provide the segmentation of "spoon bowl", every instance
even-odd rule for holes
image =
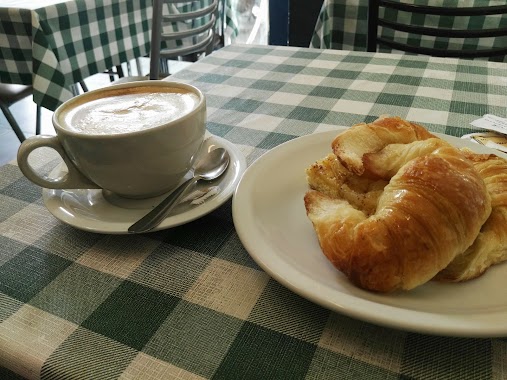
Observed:
[[[224,173],[228,166],[230,161],[230,157],[228,152],[223,148],[218,148],[206,154],[196,165],[194,171],[194,177],[198,177],[200,181],[201,180],[210,181],[216,179]]]
[[[129,227],[128,233],[137,233],[148,232],[160,224],[169,214],[172,210],[190,189],[199,181],[211,181],[220,177],[228,168],[230,161],[230,156],[226,149],[222,148],[217,148],[205,154],[197,163],[192,170],[193,176],[178,187],[172,192],[158,205],[138,221]]]

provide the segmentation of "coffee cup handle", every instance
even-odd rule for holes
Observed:
[[[44,188],[57,189],[98,189],[100,187],[91,181],[82,174],[71,161],[65,152],[57,137],[53,136],[38,135],[26,139],[21,145],[18,151],[17,156],[18,165],[22,173],[32,182]],[[46,175],[41,174],[35,171],[33,167],[28,162],[28,157],[32,151],[41,147],[48,147],[56,150],[63,160],[68,168],[68,172],[57,178],[51,178]]]

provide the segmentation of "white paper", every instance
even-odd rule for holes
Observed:
[[[507,135],[507,118],[503,118],[490,114],[485,114],[482,118],[472,121],[470,124],[475,127],[478,128],[496,132]]]

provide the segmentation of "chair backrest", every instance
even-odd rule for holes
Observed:
[[[211,53],[213,46],[214,35],[218,9],[218,0],[153,0],[153,10],[151,44],[150,61],[150,79],[157,79],[160,67],[160,59],[174,58],[196,53]]]
[[[444,57],[470,58],[489,57],[501,57],[507,55],[507,5],[464,7],[460,5],[460,1],[454,1],[455,6],[432,6],[409,4],[400,0],[369,0],[368,18],[367,51],[377,51],[377,46],[385,47],[410,53]],[[420,22],[413,22],[424,18],[441,20],[430,26]],[[494,39],[500,37],[505,38],[497,47],[490,42]],[[462,24],[466,27],[454,27],[458,23],[459,18],[463,18]],[[487,17],[495,17],[488,26]],[[449,25],[444,27],[438,27],[443,24]]]

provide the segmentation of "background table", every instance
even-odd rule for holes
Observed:
[[[367,20],[368,0],[324,0],[316,25],[314,34],[311,41],[311,47],[366,51],[367,39]],[[481,18],[439,16],[431,15],[426,16],[422,15],[409,21],[415,25],[435,27],[441,26],[446,27],[480,29],[507,26],[507,16],[498,15]],[[504,0],[453,0],[405,0],[406,3],[425,5],[457,6],[458,3],[460,7],[472,6],[505,5]],[[458,49],[465,47],[470,50],[477,47],[488,48],[495,46],[507,46],[507,37],[483,38],[480,43],[475,39],[459,39],[455,38],[450,41],[448,47]],[[442,43],[446,46],[448,40],[429,36],[424,38],[422,45],[430,47],[434,46],[435,42]],[[390,11],[390,17],[397,21],[403,22],[408,17],[405,12]],[[380,30],[383,36],[392,38],[393,31],[384,28]],[[407,33],[397,32],[397,38],[407,38]],[[495,57],[490,59],[494,61],[507,61],[507,57],[501,58]],[[391,52],[390,48],[380,47],[381,52]],[[382,7],[380,13],[385,12]]]
[[[53,110],[64,101],[73,96],[70,86],[92,75],[149,53],[152,7],[152,0],[101,0],[95,1],[78,0],[3,0],[0,6],[0,83],[34,84],[34,101],[44,107]],[[224,16],[228,26],[226,33],[233,37],[238,31],[234,13],[228,0],[223,2],[225,9]]]
[[[6,367],[0,378],[14,371],[31,378],[74,378],[205,379],[505,379],[507,375],[507,340],[440,337],[395,330],[365,323],[330,311],[301,298],[275,282],[252,261],[235,232],[229,202],[202,219],[173,229],[137,236],[111,236],[82,232],[59,222],[44,208],[40,189],[25,179],[14,163],[0,167],[0,365]],[[468,123],[487,112],[506,117],[507,91],[507,65],[484,61],[463,61],[413,56],[283,47],[231,45],[192,65],[170,78],[196,85],[207,95],[209,131],[236,144],[250,163],[269,150],[296,137],[374,119],[382,114],[397,115],[426,125],[433,131],[458,136],[471,131]],[[55,165],[54,156],[38,150],[37,166],[48,170]]]

